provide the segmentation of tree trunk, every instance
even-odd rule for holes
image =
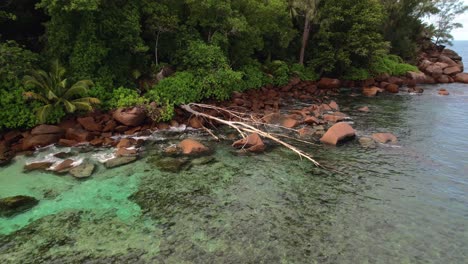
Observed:
[[[306,16],[305,18],[305,22],[302,40],[302,44],[300,53],[299,64],[304,65],[305,53],[310,33],[311,26],[310,19]]]
[[[159,30],[156,36],[155,47],[154,54],[155,52],[155,63],[157,67],[159,64],[158,51],[158,47],[160,32]]]

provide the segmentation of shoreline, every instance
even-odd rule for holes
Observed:
[[[273,121],[285,128],[292,129],[303,124],[329,125],[337,123],[346,119],[346,115],[340,112],[337,103],[329,101],[328,96],[339,94],[340,88],[352,88],[358,90],[365,96],[371,97],[383,92],[394,93],[399,93],[403,87],[407,87],[409,93],[422,93],[423,89],[416,87],[420,84],[445,84],[457,82],[468,83],[468,73],[463,73],[464,67],[461,57],[454,51],[446,49],[441,52],[434,50],[422,53],[419,57],[418,67],[421,72],[409,72],[404,76],[391,76],[387,74],[361,81],[351,81],[328,78],[322,78],[317,81],[302,81],[296,77],[291,79],[287,85],[280,87],[270,85],[257,89],[252,89],[241,93],[234,92],[230,100],[222,101],[208,100],[204,103],[250,113],[257,118],[262,119],[269,116],[276,116]],[[122,143],[120,138],[132,135],[137,136],[148,136],[157,131],[163,131],[176,128],[182,128],[205,129],[205,125],[215,125],[185,111],[180,108],[176,108],[175,115],[170,122],[152,122],[143,108],[139,106],[105,112],[98,110],[81,117],[69,117],[56,125],[40,125],[30,130],[11,130],[0,135],[0,166],[7,166],[16,155],[27,154],[38,148],[54,144],[64,147],[82,146],[118,148],[117,156],[130,156],[138,153],[134,150],[123,150],[141,143],[137,140]],[[290,111],[287,115],[280,114],[282,106],[289,98],[309,102],[311,107]],[[220,117],[218,112],[208,110],[207,114]],[[449,95],[447,91],[441,88],[440,95]],[[301,135],[308,133],[303,129],[296,131]],[[336,107],[329,107],[331,102]],[[328,114],[324,112],[334,110]],[[272,117],[267,122],[272,122]],[[333,111],[338,112],[337,116]]]

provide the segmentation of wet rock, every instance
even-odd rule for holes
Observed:
[[[87,162],[83,162],[83,163],[76,167],[72,168],[69,172],[71,175],[77,178],[81,179],[90,177],[93,173],[95,169],[95,165],[93,163]]]
[[[58,143],[60,146],[67,147],[72,147],[77,145],[78,143],[77,141],[73,140],[64,139],[60,139]]]
[[[387,92],[392,93],[399,93],[399,86],[395,84],[390,84],[386,86],[385,89]]]
[[[287,117],[284,117],[281,122],[281,126],[285,127],[286,128],[292,128],[296,127],[301,123],[295,119]]]
[[[181,154],[181,149],[176,145],[172,145],[170,146],[166,148],[165,147],[164,153],[169,156],[176,156]]]
[[[89,117],[77,118],[77,121],[85,130],[93,132],[98,132],[102,131],[102,128],[100,124],[96,122],[94,118],[90,116]]]
[[[53,162],[49,162],[45,161],[43,162],[36,162],[28,164],[25,165],[23,169],[26,173],[27,172],[38,170],[46,170],[50,168],[54,163]]]
[[[377,87],[366,87],[362,89],[362,93],[364,96],[371,97],[375,96],[379,93],[382,92],[382,89]]]
[[[396,136],[390,133],[377,133],[372,135],[372,138],[376,141],[383,144],[390,143],[397,143],[397,141],[398,141]]]
[[[359,140],[360,145],[365,148],[374,148],[376,147],[376,143],[373,138],[367,137],[361,137]]]
[[[122,138],[119,142],[116,147],[119,148],[129,148],[135,145],[136,143],[137,142],[133,139],[127,138]]]
[[[340,143],[344,142],[355,137],[355,131],[349,124],[345,123],[338,123],[331,127],[320,140],[321,142],[325,144],[336,145]]]
[[[408,72],[407,75],[407,77],[415,82],[415,84],[421,83],[425,83],[426,81],[426,77],[425,73],[421,72]]]
[[[150,159],[149,159],[148,163],[155,165],[157,167],[162,171],[171,172],[175,173],[179,172],[183,169],[187,169],[186,165],[188,164],[189,160],[186,158],[180,158],[166,157],[162,158],[158,157],[154,157]]]
[[[16,130],[15,130],[7,132],[4,136],[4,143],[9,144],[11,144],[20,140],[23,136],[21,132]]]
[[[95,147],[98,147],[103,145],[104,141],[104,139],[102,138],[96,138],[94,139],[89,142],[90,144],[91,145]]]
[[[113,120],[109,120],[104,126],[102,130],[102,132],[110,132],[115,131],[113,130],[117,127],[117,123]]]
[[[59,140],[61,136],[60,134],[41,134],[39,135],[33,135],[28,137],[23,140],[22,147],[23,150],[32,150],[38,147],[42,147],[57,143]]]
[[[113,115],[113,118],[124,125],[136,127],[142,124],[146,117],[146,115],[145,111],[141,108],[137,107],[132,107],[134,108],[123,109],[125,108],[120,108],[115,111]]]
[[[209,148],[208,148],[202,144],[195,140],[191,139],[186,139],[181,142],[180,142],[178,146],[182,151],[182,153],[186,155],[199,154],[209,152]]]
[[[298,130],[297,131],[299,135],[299,137],[304,138],[304,137],[308,137],[314,135],[314,130],[308,127],[303,127],[305,128],[302,128]]]
[[[73,140],[77,142],[86,142],[92,139],[92,135],[87,131],[82,129],[69,128],[66,132],[66,139],[71,140]]]
[[[346,119],[346,117],[335,115],[334,115],[327,114],[323,115],[323,120],[327,122],[332,122],[334,123],[342,121]]]
[[[193,165],[204,165],[216,162],[216,160],[215,158],[211,156],[206,156],[208,157],[203,157],[192,160],[191,163]]]
[[[444,74],[449,75],[454,75],[462,72],[461,68],[458,66],[453,66],[451,67],[445,68],[444,70]]]
[[[113,168],[125,165],[133,162],[137,160],[137,157],[135,156],[131,156],[129,157],[116,157],[105,162],[104,165],[107,168]]]
[[[52,156],[62,159],[66,159],[71,157],[75,155],[74,153],[70,152],[60,152],[55,154]]]
[[[11,217],[18,214],[22,213],[32,208],[38,204],[40,202],[35,198],[34,197],[19,195],[21,196],[8,197],[0,199],[0,217]]]
[[[304,123],[311,125],[316,125],[321,124],[324,122],[315,117],[311,116],[306,116],[304,119]]]
[[[449,83],[451,82],[451,78],[447,75],[444,75],[440,76],[438,79],[437,77],[437,82],[440,83]]]
[[[337,79],[327,78],[322,78],[318,83],[318,88],[321,89],[339,89],[341,86],[341,81]]]
[[[116,156],[119,157],[137,156],[138,154],[138,150],[134,148],[119,148],[116,152]]]
[[[35,135],[52,134],[62,134],[66,131],[65,130],[57,126],[49,125],[40,125],[31,130],[31,135]]]
[[[393,76],[389,78],[388,81],[391,84],[397,84],[395,85],[402,86],[404,84],[404,80],[403,79],[398,77]]]
[[[70,159],[66,159],[55,167],[53,169],[54,172],[59,173],[65,173],[69,171],[73,166],[74,160]]]
[[[455,81],[458,82],[464,83],[468,83],[468,73],[460,73],[455,76]]]
[[[195,129],[200,129],[204,127],[203,125],[203,121],[198,117],[192,117],[191,119],[190,117],[188,124],[189,122],[189,126]]]
[[[366,112],[370,112],[370,110],[368,106],[366,106],[359,108],[358,111],[368,113]]]
[[[413,93],[422,94],[424,91],[424,89],[420,87],[413,87],[408,89],[408,93]]]
[[[329,106],[332,110],[336,111],[340,111],[339,105],[334,101],[330,102]]]
[[[265,150],[265,146],[262,140],[258,134],[254,133],[255,134],[251,134],[245,138],[234,142],[232,146],[236,148],[242,148],[248,150],[249,152],[258,153],[262,152]]]
[[[14,154],[10,149],[5,142],[0,142],[0,167],[8,165],[10,163],[14,156]]]
[[[450,93],[445,89],[440,89],[438,92],[439,95],[446,96],[450,95]]]

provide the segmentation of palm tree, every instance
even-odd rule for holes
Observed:
[[[319,6],[321,0],[290,0],[289,3],[292,16],[300,16],[304,17],[304,27],[303,31],[301,47],[299,59],[299,63],[302,65],[304,64],[305,52],[309,38],[310,32],[312,27],[312,23],[316,20],[318,16]]]
[[[36,70],[31,72],[31,75],[24,76],[23,80],[24,84],[34,86],[38,92],[29,92],[25,93],[25,96],[43,102],[45,105],[37,109],[37,118],[41,124],[46,122],[48,116],[54,108],[62,107],[68,113],[73,113],[78,110],[88,111],[92,111],[93,107],[92,104],[99,104],[100,102],[97,98],[89,97],[81,97],[88,94],[89,88],[94,85],[92,81],[88,80],[82,80],[77,82],[70,87],[68,86],[67,79],[63,78],[66,72],[65,68],[61,66],[57,60],[52,63],[51,71],[48,73],[42,70]]]

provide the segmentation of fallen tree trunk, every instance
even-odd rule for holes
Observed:
[[[247,114],[239,112],[229,110],[211,105],[191,103],[192,104],[182,105],[181,108],[190,113],[196,116],[211,120],[228,126],[234,129],[245,139],[248,133],[255,133],[264,138],[267,138],[289,149],[300,156],[302,158],[304,158],[312,162],[316,167],[322,167],[311,155],[280,139],[279,139],[277,135],[269,133],[258,128],[258,126],[268,126],[270,125],[258,120],[252,116],[247,116]],[[238,120],[227,120],[223,119],[198,111],[194,109],[195,107],[202,109],[208,109],[226,113],[230,116]],[[290,137],[284,136],[288,139]]]

